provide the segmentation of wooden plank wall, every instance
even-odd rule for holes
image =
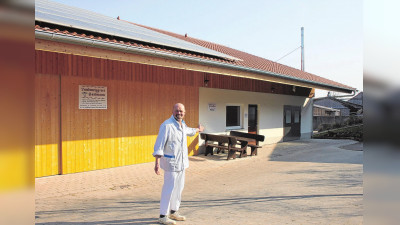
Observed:
[[[269,93],[289,95],[308,97],[314,92],[311,88],[301,87],[297,86],[295,92],[293,92],[293,86],[284,84],[257,80],[244,78],[243,77],[239,77],[221,76],[223,75],[204,73],[205,76],[209,82],[208,87],[213,88],[245,91],[256,92]]]
[[[181,102],[187,106],[187,115],[186,120],[189,125],[196,126],[198,122],[198,89],[190,87],[173,85],[164,85],[156,83],[109,80],[94,79],[69,76],[71,77],[62,77],[62,129],[63,169],[64,173],[70,173],[128,165],[153,161],[152,153],[159,127],[163,121],[171,116],[173,103]],[[108,98],[108,110],[78,109],[78,85],[107,86]],[[191,149],[191,154],[195,153],[195,145]],[[188,143],[192,144],[195,139],[190,139]]]
[[[112,60],[103,59],[67,54],[56,53],[36,50],[36,72],[40,71],[49,74],[59,74],[67,76],[72,76],[89,77],[108,80],[112,79],[125,80],[181,85],[197,87],[204,87],[204,78],[209,80],[208,88],[213,88],[269,93],[309,97],[314,94],[314,89],[310,88],[296,86],[296,92],[291,91],[294,86],[290,85],[258,80],[215,74],[156,66],[148,65]],[[42,60],[46,60],[45,64]]]
[[[174,103],[180,102],[186,105],[186,123],[194,128],[198,125],[199,87],[204,87],[204,78],[210,79],[208,87],[214,88],[294,95],[309,95],[311,88],[299,88],[297,93],[292,93],[292,86],[268,82],[201,72],[98,58],[37,50],[35,52],[37,90],[36,107],[36,163],[37,177],[55,174],[64,174],[149,162],[155,160],[151,155],[160,124],[172,114],[172,107]],[[108,86],[108,110],[78,110],[78,85]],[[190,155],[196,154],[198,147],[198,136],[188,139]],[[56,154],[61,146],[61,155]],[[57,98],[57,92],[61,92],[61,97]],[[57,163],[57,158],[63,159]],[[59,102],[58,108],[54,106]]]
[[[59,174],[58,164],[60,136],[60,77],[55,75],[41,74],[36,74],[35,79],[35,155],[35,176],[37,177],[53,175]]]
[[[72,173],[154,161],[152,156],[153,148],[159,127],[163,121],[171,116],[173,103],[180,102],[186,105],[187,113],[185,120],[189,126],[196,127],[198,123],[198,107],[199,91],[196,76],[202,81],[202,75],[186,71],[131,63],[92,58],[56,53],[37,51],[36,55],[37,91],[44,94],[38,94],[36,105],[47,105],[49,100],[44,97],[51,89],[55,92],[60,89],[50,87],[56,84],[52,82],[61,76],[61,92],[61,109],[38,107],[37,125],[36,150],[37,177],[50,175],[55,173],[38,173],[58,161],[54,157],[52,162],[47,161],[49,153],[43,150],[62,142],[62,166],[60,174]],[[107,86],[108,110],[78,109],[79,97],[78,85]],[[38,116],[46,117],[50,110],[54,114],[61,112],[61,141],[47,138],[43,142],[44,137],[52,136],[54,120],[45,122]],[[188,138],[189,151],[190,155],[196,154],[198,147],[198,136]]]

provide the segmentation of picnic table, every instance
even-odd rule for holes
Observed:
[[[263,135],[248,133],[241,132],[237,131],[230,131],[230,136],[234,136],[238,138],[247,139],[245,138],[250,139],[252,140],[250,142],[249,140],[247,146],[251,148],[251,156],[256,155],[257,155],[257,149],[263,147],[259,145],[260,140],[262,143],[265,139],[265,136]]]
[[[251,155],[257,155],[257,148],[262,147],[257,145],[260,138],[250,135],[246,135],[247,133],[238,132],[240,133],[235,133],[231,131],[231,135],[219,135],[213,134],[201,133],[200,136],[205,142],[206,151],[205,152],[205,157],[209,154],[213,155],[214,148],[217,148],[217,154],[224,150],[228,150],[227,161],[231,158],[236,159],[236,152],[240,153],[239,157],[247,157],[247,147],[251,147]]]

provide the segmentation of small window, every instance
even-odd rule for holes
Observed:
[[[240,106],[226,106],[226,127],[240,127]]]
[[[299,116],[299,111],[295,111],[294,120],[295,123],[299,123],[299,119],[300,115]]]
[[[287,124],[291,123],[291,110],[286,110],[286,122]]]

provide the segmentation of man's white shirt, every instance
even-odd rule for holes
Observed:
[[[194,136],[196,133],[196,128],[192,128],[188,127],[182,119],[182,128],[177,120],[172,116],[161,124],[160,128],[154,148],[153,156],[158,155],[162,156],[160,160],[160,167],[165,171],[174,172],[183,170],[189,167],[188,153],[187,142],[187,136]]]

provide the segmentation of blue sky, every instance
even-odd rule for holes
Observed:
[[[112,1],[98,0],[56,0],[54,1],[100,13],[115,18],[119,15],[121,19],[181,34],[187,33],[189,36],[220,44],[275,61],[300,46],[301,42],[301,27],[305,28],[305,71],[363,90],[363,0],[302,0],[273,1],[269,0],[228,0],[205,0],[201,1],[183,0],[116,0]],[[299,49],[278,62],[299,69],[301,65],[301,53]],[[316,97],[326,95],[326,92],[318,91]]]

